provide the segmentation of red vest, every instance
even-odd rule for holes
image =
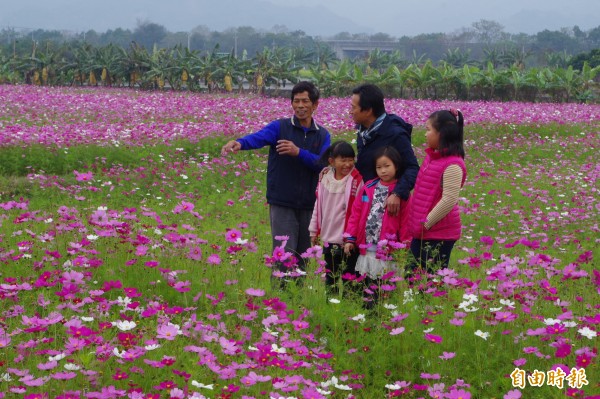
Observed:
[[[423,223],[430,212],[440,200],[442,196],[442,186],[443,174],[447,167],[454,164],[460,166],[463,171],[463,175],[461,186],[464,185],[466,174],[466,169],[464,161],[460,156],[454,156],[442,157],[440,153],[429,148],[426,151],[427,155],[419,170],[413,194],[410,201],[409,212],[410,233],[414,239],[429,240],[458,240],[461,235],[461,223],[458,206],[457,205],[442,219],[428,230],[424,228]]]

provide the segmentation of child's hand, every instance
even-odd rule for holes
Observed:
[[[319,241],[319,240],[318,236],[311,236],[311,245],[314,246],[318,245]]]
[[[322,181],[323,177],[329,172],[330,168],[331,167],[324,167],[319,174],[319,181]]]
[[[399,196],[394,193],[390,195],[389,195],[386,201],[386,205],[385,205],[389,215],[391,216],[395,216],[400,210],[401,200]]]
[[[353,243],[345,243],[344,246],[344,251],[347,256],[350,256],[352,251],[353,251],[355,246],[354,245]]]

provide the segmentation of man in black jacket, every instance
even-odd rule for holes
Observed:
[[[270,206],[270,218],[273,241],[274,257],[277,262],[276,249],[282,245],[282,240],[275,237],[285,236],[288,238],[284,250],[292,253],[298,260],[298,264],[304,271],[304,260],[299,256],[311,246],[308,228],[316,198],[315,193],[319,172],[322,168],[320,161],[321,156],[330,145],[330,133],[323,127],[316,124],[312,116],[318,105],[319,91],[311,82],[303,81],[292,87],[291,103],[294,113],[294,117],[275,120],[257,132],[227,143],[222,147],[222,155],[240,150],[249,150],[270,146],[267,171],[267,201]],[[283,272],[294,272],[285,268],[278,262],[279,269]]]
[[[356,167],[366,182],[376,177],[374,154],[379,148],[386,146],[392,146],[400,153],[403,163],[399,180],[395,187],[394,192],[388,197],[386,205],[388,212],[393,216],[400,210],[400,199],[408,200],[410,193],[414,186],[419,169],[418,163],[411,144],[412,125],[406,122],[397,115],[386,113],[383,94],[379,87],[372,84],[363,84],[352,90],[351,107],[351,114],[358,128],[357,137],[357,160]]]

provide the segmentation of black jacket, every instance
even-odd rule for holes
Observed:
[[[358,154],[356,166],[363,177],[364,181],[368,181],[376,177],[374,154],[380,147],[391,146],[397,149],[401,156],[403,163],[401,167],[401,172],[399,180],[395,187],[394,192],[398,194],[403,200],[408,200],[410,193],[414,186],[419,169],[419,165],[411,145],[411,141],[412,125],[406,122],[398,116],[393,114],[388,114],[384,119],[381,125],[373,134],[370,140],[365,143],[359,133],[357,135],[357,146]]]

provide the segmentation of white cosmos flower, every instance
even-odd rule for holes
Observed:
[[[86,322],[90,322],[95,320],[94,319],[93,317],[89,317],[83,316],[79,318],[81,319],[81,320]]]
[[[393,310],[397,309],[397,306],[393,304],[383,304],[384,308],[391,310]]]
[[[63,359],[67,356],[63,353],[61,353],[54,356],[50,356],[49,358],[49,361],[58,361]]]
[[[86,238],[90,241],[94,241],[98,239],[99,237],[97,235],[89,234],[91,235],[87,235]]]
[[[471,302],[476,302],[478,301],[478,297],[476,295],[472,294],[464,294],[463,297],[464,300]]]
[[[279,348],[276,344],[272,344],[271,348],[273,352],[280,353],[286,353],[286,349],[284,348]]]
[[[339,304],[340,302],[340,300],[335,298],[330,298],[329,301],[330,303]]]
[[[351,318],[352,320],[357,321],[361,323],[363,323],[366,319],[364,314],[359,314]]]
[[[64,366],[65,369],[71,371],[75,371],[80,370],[80,366],[77,365],[73,363],[66,363]]]
[[[128,331],[134,329],[137,325],[135,322],[131,321],[125,321],[127,320],[123,321],[111,322],[112,325],[117,327],[119,330],[124,331]]]
[[[132,302],[132,299],[128,297],[124,297],[119,296],[117,299],[117,301],[121,306],[126,307]]]
[[[500,299],[500,303],[505,306],[511,308],[515,308],[515,303],[516,302],[505,299]]]
[[[279,332],[273,331],[266,327],[265,326],[265,331],[271,335],[276,336],[280,335],[279,334]]]
[[[161,345],[157,344],[154,344],[150,345],[146,345],[145,348],[144,346],[145,350],[150,351],[157,349],[161,347]]]
[[[120,352],[118,349],[119,348],[113,348],[113,354],[118,357],[121,358],[123,358],[126,351],[124,350]]]
[[[192,380],[191,384],[196,387],[201,388],[212,390],[214,389],[212,384],[205,385],[205,384],[195,381],[197,380]]]
[[[490,335],[490,333],[488,332],[484,332],[480,330],[477,330],[475,333],[475,335],[480,337],[484,339],[485,341]]]
[[[578,330],[579,334],[589,339],[592,339],[596,337],[597,336],[597,332],[593,330],[586,326]]]
[[[558,324],[562,324],[561,320],[549,318],[545,319],[544,320],[544,324],[549,325],[547,326],[552,326],[558,323]]]

